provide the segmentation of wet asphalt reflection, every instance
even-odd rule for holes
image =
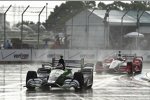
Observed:
[[[10,65],[4,64],[6,65],[0,65],[0,100],[150,100],[150,82],[149,82],[142,80],[138,80],[138,78],[135,79],[134,77],[129,77],[125,74],[112,74],[104,73],[98,74],[94,72],[94,83],[92,89],[84,90],[79,92],[75,92],[74,89],[67,90],[56,88],[48,89],[44,90],[39,88],[37,88],[34,90],[30,90],[30,91],[26,89],[25,84],[26,74],[28,70],[37,70],[37,68],[41,67],[41,65],[31,64],[25,64],[19,65],[13,64],[15,65]],[[149,64],[144,64],[144,67],[143,72],[150,72],[150,68],[148,66]]]

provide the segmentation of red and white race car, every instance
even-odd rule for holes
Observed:
[[[96,73],[105,72],[103,71],[108,72],[113,72],[122,73],[126,73],[130,74],[134,73],[138,74],[136,73],[141,73],[142,71],[143,61],[143,57],[129,54],[124,54],[123,53],[122,58],[112,57],[105,59],[103,60],[105,61],[98,61],[96,64],[95,69]]]

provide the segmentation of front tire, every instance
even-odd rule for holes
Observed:
[[[82,73],[80,72],[75,72],[74,74],[74,78],[73,79],[78,81],[80,85],[79,88],[74,87],[76,88],[75,89],[76,91],[81,90],[83,89],[84,83],[84,78]]]
[[[37,78],[37,74],[36,71],[29,71],[27,72],[26,81],[26,87],[29,89],[35,89],[35,87],[32,87],[28,85],[28,81],[31,79],[33,79]]]
[[[91,89],[93,85],[93,75],[92,78],[92,84],[87,87],[89,89]]]

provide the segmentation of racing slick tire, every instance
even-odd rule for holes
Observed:
[[[137,67],[139,67],[139,71],[134,70],[135,74],[141,74],[142,70],[142,64],[140,68],[140,66]]]
[[[84,85],[84,80],[83,73],[79,72],[75,72],[74,74],[74,78],[72,78],[78,81],[80,86],[78,87],[80,88],[76,88],[75,86],[75,91],[82,90]]]
[[[139,65],[141,66],[139,73],[140,75],[142,73],[143,65],[144,64]]]
[[[140,71],[137,73],[140,74],[142,73],[143,65],[142,63],[139,67],[140,67]]]
[[[132,75],[133,73],[133,66],[132,62],[127,62],[128,70],[128,75]]]
[[[28,80],[31,79],[37,78],[37,74],[36,71],[29,71],[27,72],[26,81],[26,87],[29,89],[35,89],[35,87],[32,87],[27,84]]]
[[[92,77],[92,81],[91,85],[87,86],[87,89],[91,89],[93,84],[93,75]]]

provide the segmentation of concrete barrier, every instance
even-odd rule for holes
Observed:
[[[117,54],[119,50],[88,50],[70,49],[38,49],[9,49],[7,50],[3,49],[1,50],[0,51],[0,61],[9,61],[14,62],[19,61],[26,62],[24,61],[33,62],[37,61],[42,62],[49,62],[55,57],[57,59],[59,59],[59,56],[62,55],[65,57],[63,58],[67,60],[69,59],[74,60],[78,60],[84,57],[85,61],[95,62],[93,61],[99,61],[104,59],[112,55],[113,55]],[[142,56],[144,60],[142,61],[146,62],[150,62],[150,51],[148,50],[122,50],[122,53],[131,54],[136,54],[138,56]]]

